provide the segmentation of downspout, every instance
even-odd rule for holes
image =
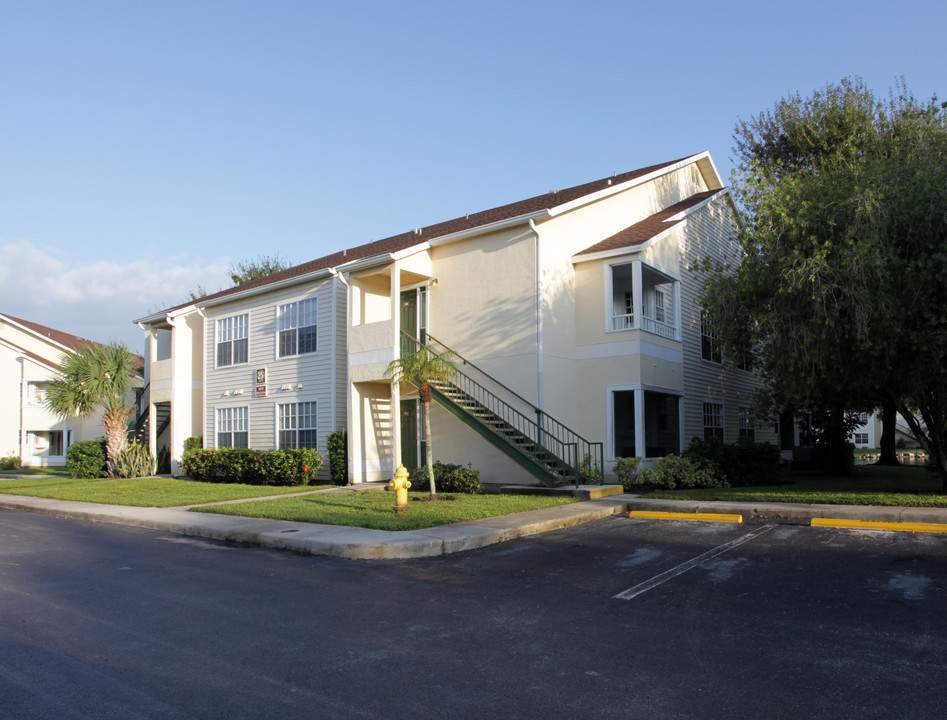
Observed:
[[[18,435],[19,443],[18,450],[20,458],[20,466],[23,462],[24,437],[25,433],[24,426],[25,381],[25,356],[19,355],[18,359],[20,363],[21,369],[20,396],[19,421],[19,431]]]
[[[528,224],[535,236],[536,248],[536,263],[537,303],[536,311],[537,323],[537,389],[538,397],[537,406],[541,411],[544,407],[544,366],[543,333],[544,311],[544,301],[543,297],[544,291],[542,275],[541,248],[539,233],[534,221],[531,217]]]
[[[333,390],[331,396],[332,427],[338,430],[337,401],[337,360],[338,356],[337,337],[337,292],[333,287],[332,298],[332,346],[333,356],[331,364],[331,381]],[[348,292],[349,284],[342,273],[333,268],[329,268],[329,272],[346,287],[346,309],[348,306]],[[346,328],[350,322],[347,308],[346,315]],[[348,393],[348,383],[346,383],[346,396]],[[346,374],[347,372],[347,360],[346,361]],[[347,358],[347,346],[345,356]]]
[[[201,434],[202,438],[206,434],[207,422],[207,388],[206,390],[208,372],[206,361],[207,318],[205,312],[199,307],[195,305],[195,309],[202,319],[202,331],[201,364],[202,376],[201,399],[202,412],[201,417]],[[216,417],[213,418],[214,436],[214,445],[216,448]],[[251,389],[251,399],[254,395],[255,387]],[[215,347],[215,364],[216,366],[216,345]],[[247,427],[249,438],[249,419]],[[249,321],[248,323],[248,339],[249,337]]]

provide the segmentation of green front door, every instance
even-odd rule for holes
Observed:
[[[417,350],[416,343],[411,340],[418,337],[418,332],[417,291],[413,289],[401,293],[400,323],[402,332],[401,341],[401,354],[403,355]]]
[[[412,470],[418,466],[418,400],[401,400],[401,453],[402,463],[408,470]]]

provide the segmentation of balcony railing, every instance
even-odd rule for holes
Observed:
[[[634,328],[634,316],[633,312],[628,314],[618,315],[613,315],[612,320],[612,330],[628,330]]]
[[[674,340],[676,337],[676,326],[645,316],[642,316],[642,329],[649,332]]]

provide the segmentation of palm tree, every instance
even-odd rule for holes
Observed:
[[[109,477],[115,477],[115,462],[127,445],[127,425],[134,407],[126,400],[137,374],[139,359],[122,344],[114,343],[108,346],[91,343],[78,352],[64,355],[59,367],[59,377],[50,383],[46,392],[46,408],[64,417],[75,416],[89,417],[101,409],[105,435]]]
[[[432,498],[436,497],[436,490],[433,466],[430,419],[431,390],[429,382],[448,382],[456,371],[449,358],[454,354],[449,351],[439,355],[432,352],[427,346],[421,345],[416,351],[404,353],[400,358],[392,361],[386,369],[384,376],[398,382],[405,382],[417,386],[423,407],[423,430],[426,449],[426,461],[427,473],[430,480],[431,494]]]

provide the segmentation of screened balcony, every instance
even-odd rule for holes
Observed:
[[[640,261],[611,265],[612,313],[609,329],[615,331],[639,329],[671,339],[679,339],[677,316],[679,282]]]

